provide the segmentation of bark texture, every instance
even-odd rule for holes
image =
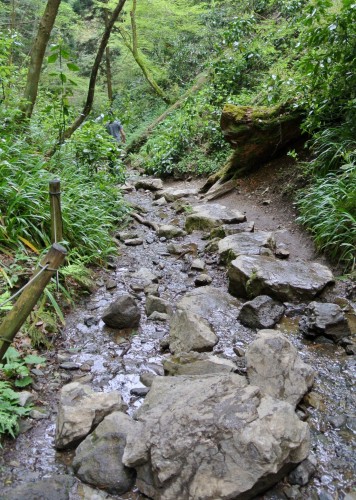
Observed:
[[[61,0],[48,0],[46,7],[40,22],[36,38],[31,51],[31,56],[24,93],[24,104],[22,108],[22,119],[29,118],[31,117],[36,100],[41,69],[46,49],[49,39],[58,11]]]

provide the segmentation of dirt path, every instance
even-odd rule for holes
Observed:
[[[135,394],[135,389],[143,386],[140,381],[141,372],[163,375],[162,361],[166,355],[160,350],[160,342],[168,333],[167,322],[149,321],[144,312],[145,295],[140,282],[132,274],[141,268],[146,268],[156,275],[160,296],[174,304],[189,290],[194,289],[197,272],[190,269],[191,258],[204,256],[213,286],[227,289],[226,269],[217,262],[216,255],[204,253],[206,241],[200,231],[173,241],[177,244],[188,243],[194,251],[183,255],[174,255],[168,251],[169,240],[158,238],[153,229],[133,220],[129,227],[120,229],[130,232],[132,237],[142,239],[142,244],[135,246],[120,245],[120,255],[113,265],[98,277],[96,293],[81,302],[67,318],[67,324],[53,351],[47,353],[48,365],[37,377],[34,389],[37,401],[45,411],[44,418],[29,420],[24,426],[28,428],[16,441],[6,440],[0,461],[0,479],[4,486],[12,485],[70,471],[71,452],[55,453],[53,442],[58,396],[61,385],[73,379],[90,383],[95,390],[118,390],[129,406],[129,414],[142,404],[142,398]],[[354,375],[354,362],[340,346],[305,343],[297,331],[298,316],[283,322],[281,327],[300,351],[302,357],[318,371],[316,390],[323,402],[322,409],[313,407],[306,409],[313,434],[313,451],[318,460],[318,470],[310,484],[288,498],[343,499],[344,492],[349,490],[352,480],[353,461],[352,456],[352,420],[340,429],[327,423],[330,415],[341,413],[351,419],[354,408],[352,397],[352,382]],[[254,221],[256,229],[276,231],[278,243],[283,243],[293,259],[318,260],[310,240],[295,223],[295,211],[283,195],[283,185],[272,181],[276,165],[269,169],[263,169],[254,177],[240,182],[239,188],[217,201],[246,213],[248,221]],[[117,331],[106,328],[100,318],[104,310],[122,290],[134,294],[141,305],[142,315],[140,326],[136,331]],[[134,189],[125,196],[139,211],[143,218],[157,224],[167,223],[184,226],[184,213],[177,213],[173,204],[154,205],[152,192]],[[243,349],[254,337],[252,330],[242,328],[235,334],[221,330],[219,343],[214,351],[230,358],[237,358],[233,349],[237,346]],[[285,485],[281,484],[261,498],[271,500],[286,498]],[[167,185],[182,188],[200,187],[200,181],[166,183]],[[106,494],[90,492],[80,498],[110,498]],[[136,491],[121,497],[111,498],[143,499]],[[198,197],[190,197],[189,204],[203,203]],[[345,295],[345,287],[340,286],[339,293]]]

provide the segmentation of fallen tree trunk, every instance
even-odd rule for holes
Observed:
[[[259,107],[237,106],[227,103],[222,112],[220,124],[224,137],[235,150],[224,166],[216,173],[209,177],[201,192],[206,192],[216,183],[222,184],[230,180],[246,175],[250,172],[255,170],[268,161],[276,157],[294,142],[301,138],[302,132],[300,128],[301,118],[300,112],[291,109],[286,105],[275,107]]]
[[[149,138],[152,133],[157,126],[166,119],[168,115],[181,106],[189,96],[201,88],[207,80],[208,74],[206,73],[200,73],[196,79],[195,84],[191,87],[173,104],[148,126],[142,134],[131,142],[127,147],[125,151],[126,154],[133,153],[137,152],[145,143]]]

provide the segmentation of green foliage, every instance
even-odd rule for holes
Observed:
[[[24,357],[21,357],[20,353],[14,348],[10,346],[7,350],[4,356],[5,362],[0,363],[0,372],[9,379],[14,379],[14,385],[17,387],[25,387],[31,384],[34,381],[30,375],[30,370],[29,366],[34,365],[43,365],[47,362],[45,358],[35,355],[28,355]]]
[[[306,226],[313,236],[318,249],[326,253],[333,261],[342,265],[344,270],[351,271],[355,265],[356,217],[356,163],[343,165],[340,169],[342,174],[331,173],[315,181],[312,186],[299,197],[298,206],[300,213],[299,221]]]
[[[27,416],[31,410],[31,406],[23,407],[19,406],[19,395],[11,387],[10,382],[2,380],[0,380],[0,436],[7,434],[14,438],[15,438],[19,430],[18,421],[19,417]]]

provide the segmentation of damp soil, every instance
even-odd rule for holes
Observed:
[[[194,282],[198,273],[189,268],[194,257],[204,257],[213,286],[227,290],[226,268],[219,265],[215,253],[205,253],[206,235],[198,231],[172,241],[178,245],[189,243],[192,251],[182,255],[170,254],[167,248],[170,241],[158,238],[152,229],[133,220],[128,227],[117,229],[133,232],[144,241],[142,245],[129,246],[119,243],[119,254],[107,269],[97,272],[95,292],[81,299],[66,319],[66,325],[56,339],[54,348],[46,353],[47,365],[36,375],[33,390],[38,406],[46,412],[43,419],[28,419],[22,423],[22,432],[16,440],[5,439],[0,457],[0,482],[4,487],[48,477],[54,474],[72,474],[71,463],[73,452],[56,452],[54,445],[55,422],[60,389],[63,384],[76,380],[89,383],[97,391],[118,390],[127,404],[130,415],[142,404],[144,399],[135,395],[135,389],[143,386],[139,376],[144,372],[160,375],[164,374],[162,363],[167,354],[161,350],[160,343],[168,333],[168,323],[148,320],[144,312],[145,295],[132,274],[140,268],[147,268],[157,276],[160,296],[175,305],[186,292],[195,288]],[[327,343],[306,341],[298,331],[298,322],[303,306],[290,306],[279,327],[295,345],[304,361],[313,366],[317,374],[313,392],[315,396],[311,403],[302,405],[301,410],[310,425],[312,434],[312,452],[317,461],[317,471],[307,486],[290,488],[286,479],[258,499],[270,500],[291,498],[335,500],[344,498],[354,488],[355,466],[354,442],[355,432],[355,358],[347,355],[342,347]],[[309,237],[296,223],[296,210],[291,200],[293,172],[293,160],[285,159],[267,165],[249,177],[242,179],[236,189],[214,202],[245,212],[248,221],[255,221],[255,230],[269,230],[276,233],[277,244],[283,244],[290,253],[290,259],[325,262],[325,258],[317,254]],[[238,324],[235,313],[222,316],[217,310],[211,318],[220,340],[214,349],[215,353],[238,362],[236,348],[244,349],[253,340],[255,332]],[[142,313],[140,325],[136,330],[117,331],[106,327],[101,319],[103,311],[123,290],[133,294],[141,305]],[[156,223],[169,223],[184,227],[185,211],[177,210],[177,203],[158,206],[153,204],[153,192],[133,189],[124,196],[144,218]],[[171,181],[166,182],[166,186],[181,188],[199,188],[204,181]],[[133,500],[147,498],[134,490],[122,496],[104,495],[100,497]],[[338,296],[350,296],[351,284],[339,282],[333,293]],[[191,205],[206,203],[198,197],[190,197],[184,201]],[[138,174],[132,172],[128,184],[133,183]],[[116,286],[108,291],[107,286],[112,280]],[[356,332],[354,322],[352,327],[354,336]],[[62,365],[68,361],[73,365]]]

